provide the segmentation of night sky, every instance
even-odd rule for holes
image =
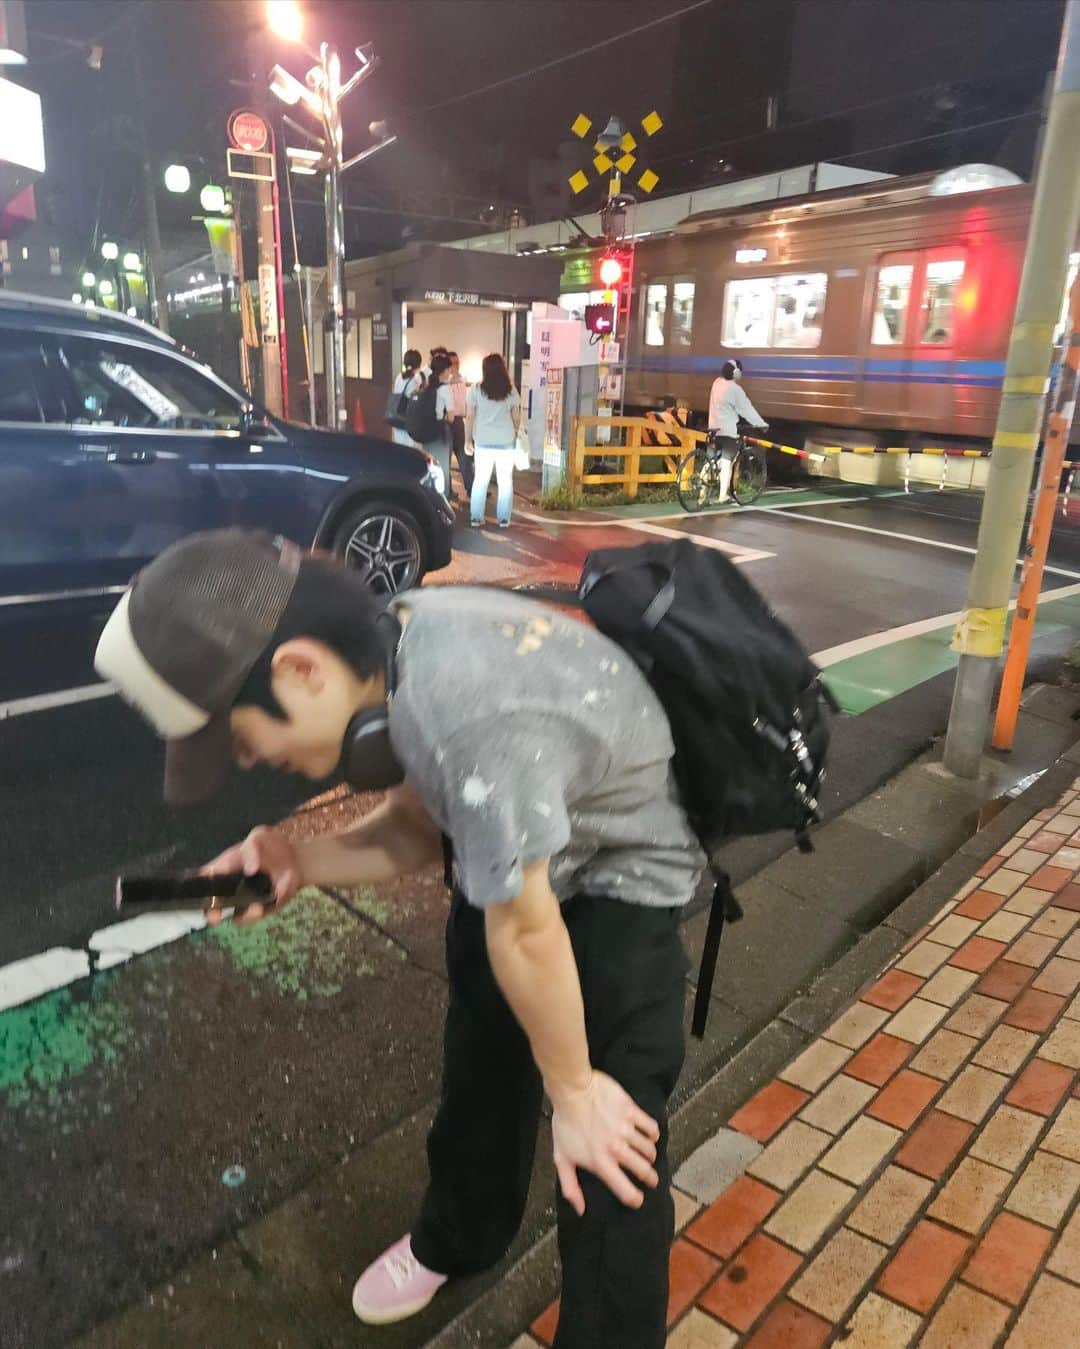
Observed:
[[[1028,174],[1046,77],[1055,61],[1064,0],[716,0],[591,55],[477,97],[460,96],[691,6],[691,0],[304,0],[305,39],[337,42],[348,74],[355,44],[372,41],[383,65],[346,107],[346,154],[364,147],[370,120],[388,118],[402,140],[352,175],[347,228],[350,255],[397,246],[407,237],[461,237],[482,230],[480,222],[431,219],[450,210],[475,217],[479,198],[528,204],[531,160],[553,160],[579,110],[601,125],[616,110],[631,124],[655,106],[667,124],[647,150],[647,162],[661,174],[659,193],[829,157],[896,173],[988,158]],[[39,208],[69,250],[89,252],[102,236],[138,237],[138,151],[141,125],[159,162],[186,155],[196,176],[203,156],[206,177],[223,182],[226,114],[250,101],[251,71],[279,60],[301,78],[309,62],[297,49],[265,36],[262,0],[27,0],[32,65],[15,75],[43,93],[49,171]],[[302,261],[323,262],[317,180],[294,180],[298,202]],[[162,197],[164,243],[180,254],[191,238],[190,207]],[[77,41],[102,45],[102,70],[90,71]],[[765,129],[768,96],[778,98],[778,128]],[[138,98],[134,46],[141,52],[145,98]],[[403,192],[412,215],[397,215]],[[575,209],[595,207],[587,192]],[[447,204],[450,192],[472,200]]]

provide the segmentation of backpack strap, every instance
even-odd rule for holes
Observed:
[[[695,998],[691,1033],[698,1039],[703,1039],[706,1024],[720,941],[726,921],[736,921],[743,916],[743,911],[732,890],[729,875],[718,868],[715,872],[716,879],[700,967]]]
[[[444,883],[448,890],[453,890],[454,880],[453,872],[454,868],[454,856],[452,840],[447,834],[442,834],[443,875]]]

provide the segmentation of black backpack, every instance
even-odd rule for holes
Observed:
[[[412,439],[419,444],[428,444],[438,439],[440,427],[436,414],[436,402],[439,386],[437,381],[429,380],[427,384],[417,392],[408,397],[405,413],[405,428]]]
[[[408,382],[403,389],[400,393],[391,392],[388,396],[384,416],[385,421],[394,429],[406,430],[406,415],[409,396],[407,392]]]
[[[693,1033],[703,1034],[723,921],[742,916],[727,876],[715,860],[716,849],[734,836],[791,829],[801,850],[810,851],[808,830],[820,817],[818,796],[830,734],[827,707],[836,708],[806,650],[740,570],[725,555],[685,540],[595,551],[587,556],[579,587],[582,606],[599,630],[622,646],[645,673],[667,712],[675,746],[675,771],[683,805],[709,859],[716,882],[695,1003]]]

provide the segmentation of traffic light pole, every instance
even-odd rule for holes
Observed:
[[[1076,148],[1080,143],[1080,0],[1069,0],[1064,20],[1062,40],[1015,315],[967,605],[956,628],[952,647],[960,655],[945,747],[944,767],[961,778],[977,777],[985,743],[999,659],[1003,649],[1006,618],[1032,478],[1033,459],[1040,441],[1054,330],[1060,314],[1070,252],[1080,225],[1080,170]]]

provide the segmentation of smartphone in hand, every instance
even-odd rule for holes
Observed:
[[[215,875],[195,874],[119,877],[116,886],[116,909],[122,916],[131,917],[143,913],[193,912],[202,913],[215,909],[231,909],[235,913],[241,913],[252,904],[259,903],[269,908],[273,906],[271,877],[261,872],[250,876],[237,872]]]

